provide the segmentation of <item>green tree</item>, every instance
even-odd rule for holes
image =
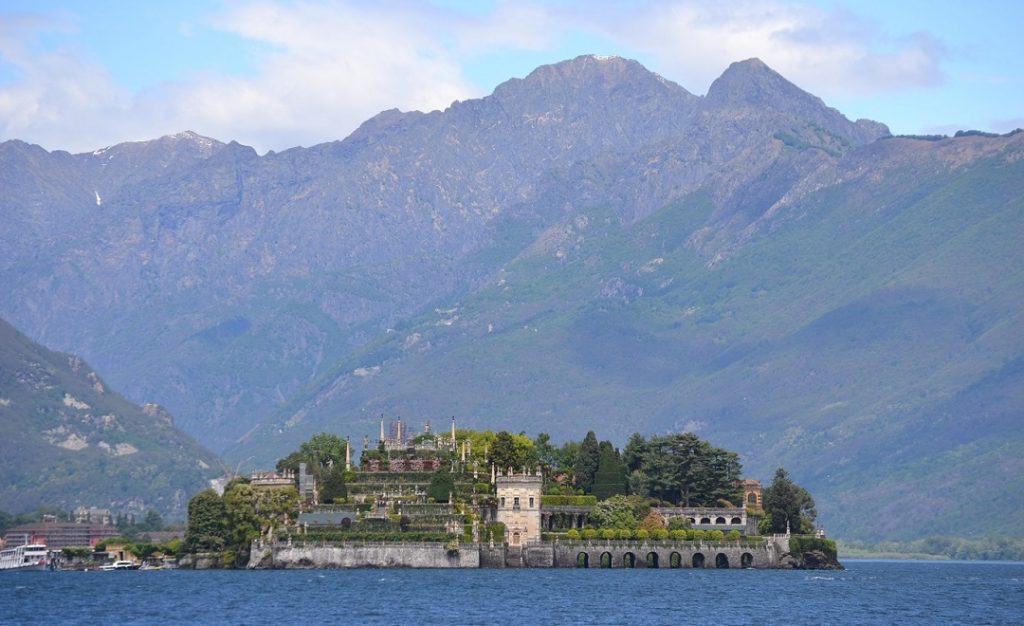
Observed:
[[[591,523],[600,528],[620,528],[635,529],[641,520],[645,518],[651,511],[649,504],[642,498],[634,496],[616,495],[598,503],[591,511],[589,518]]]
[[[228,541],[227,514],[223,500],[211,489],[207,489],[194,496],[190,501],[188,507],[188,518],[185,536],[185,548],[186,552],[220,551]]]
[[[657,437],[643,443],[639,438],[632,438],[629,457],[635,465],[639,459],[640,466],[631,473],[630,485],[635,493],[651,496],[685,506],[699,505],[712,506],[718,505],[721,501],[738,502],[742,495],[741,477],[742,471],[737,454],[713,446],[692,433],[683,433]]]
[[[455,491],[455,485],[454,478],[447,468],[443,468],[435,472],[428,487],[427,492],[428,497],[433,499],[437,502],[447,502],[449,498]]]
[[[319,498],[322,503],[329,504],[343,500],[347,497],[347,486],[345,480],[343,467],[339,466],[331,469],[323,478],[319,489]]]
[[[235,479],[226,487],[223,498],[225,509],[227,516],[228,542],[230,546],[243,549],[247,547],[251,541],[259,536],[261,529],[260,519],[256,507],[257,492],[255,488],[246,481]]]
[[[551,443],[551,439],[549,434],[543,432],[538,434],[534,441],[534,453],[538,463],[544,467],[547,471],[554,469],[557,463],[557,450]]]
[[[600,501],[614,495],[622,495],[626,493],[626,482],[625,469],[619,459],[619,455],[610,442],[604,441],[599,444],[599,461],[597,470],[594,477],[592,492]]]
[[[769,533],[782,533],[787,530],[787,522],[792,533],[809,533],[813,531],[816,514],[815,503],[809,492],[792,481],[783,467],[777,469],[771,485],[764,492],[763,497],[765,513],[764,530]]]
[[[600,461],[600,448],[594,431],[589,431],[586,435],[580,447],[578,456],[576,462],[575,471],[576,485],[584,490],[585,493],[592,493],[594,480]]]
[[[278,471],[290,471],[298,473],[300,463],[307,463],[307,470],[318,480],[322,480],[334,467],[344,470],[346,446],[346,441],[338,436],[326,432],[322,432],[312,436],[309,440],[301,444],[299,449],[278,462],[276,466]]]

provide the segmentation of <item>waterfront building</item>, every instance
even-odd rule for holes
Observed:
[[[506,472],[498,472],[495,479],[497,501],[496,520],[506,526],[506,542],[511,546],[521,546],[528,543],[539,541],[541,537],[541,499],[543,488],[543,478],[539,470],[532,473],[524,469],[521,473],[515,473],[510,469]]]
[[[39,543],[44,544],[51,550],[57,550],[67,547],[92,547],[104,540],[120,534],[115,526],[102,524],[89,523],[58,522],[51,519],[46,521],[20,525],[7,530],[4,536],[5,547],[14,547]]]

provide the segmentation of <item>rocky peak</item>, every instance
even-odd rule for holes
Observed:
[[[652,72],[636,61],[616,56],[596,55],[582,55],[573,59],[539,67],[522,79],[512,79],[498,86],[493,94],[497,99],[513,98],[523,91],[530,92],[544,90],[561,96],[568,92],[591,91],[610,93],[626,88],[637,88],[650,89],[686,100],[695,98],[686,89]]]
[[[888,128],[882,124],[868,120],[860,120],[856,123],[850,121],[838,111],[829,107],[819,98],[801,89],[778,73],[758,58],[753,58],[731,64],[721,76],[712,83],[702,103],[702,110],[733,116],[737,110],[753,110],[766,115],[779,115],[811,123],[857,145],[866,143],[889,134]]]
[[[796,106],[804,106],[825,107],[824,103],[818,98],[804,91],[776,72],[757,57],[732,63],[719,78],[712,83],[706,97],[707,104],[719,107],[727,107],[790,108]]]

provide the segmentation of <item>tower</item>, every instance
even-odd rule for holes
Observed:
[[[539,471],[532,474],[524,470],[520,475],[512,472],[497,474],[496,479],[496,488],[498,503],[496,520],[506,526],[506,540],[510,546],[522,546],[528,543],[540,540],[541,516],[540,510],[543,479]]]

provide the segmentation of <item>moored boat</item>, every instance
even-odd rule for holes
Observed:
[[[13,570],[47,570],[47,547],[43,544],[29,544],[6,549],[0,552],[0,571]]]

